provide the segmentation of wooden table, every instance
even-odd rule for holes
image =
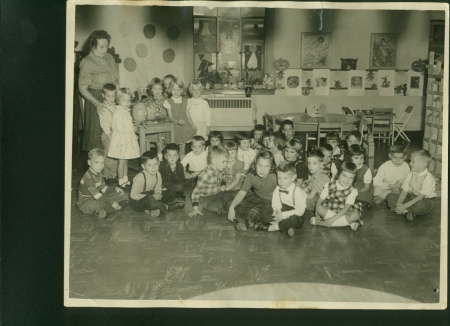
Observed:
[[[170,143],[174,143],[175,141],[175,131],[174,127],[176,124],[172,122],[165,122],[163,123],[156,123],[148,125],[144,127],[142,127],[142,126],[138,128],[139,139],[139,143],[141,154],[145,152],[146,148],[145,135],[149,134],[166,133],[170,133]]]
[[[328,113],[323,117],[314,118],[309,116],[307,113],[286,113],[282,114],[273,115],[273,126],[280,124],[286,119],[294,121],[294,130],[300,132],[317,132],[319,122],[328,123],[344,123],[344,129],[346,123],[349,128],[349,132],[355,125],[363,135],[364,118],[365,114],[357,115],[349,115]],[[369,135],[368,140],[364,142],[367,145],[368,163],[369,168],[374,169],[374,144],[372,135]]]

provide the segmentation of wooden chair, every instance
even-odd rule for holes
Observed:
[[[311,136],[307,132],[306,136],[305,147],[305,152],[309,151],[308,150],[308,144],[309,140],[317,140],[317,148],[320,148],[320,138],[321,138],[325,137],[328,132],[332,131],[336,131],[339,133],[339,137],[342,138],[343,127],[344,129],[343,123],[327,123],[319,122],[317,125],[317,135],[313,136]]]
[[[264,124],[266,128],[266,131],[269,130],[275,131],[273,123],[274,119],[273,115],[270,115],[266,113],[264,115]]]
[[[379,139],[388,140],[388,146],[393,142],[393,108],[373,108],[373,116],[372,123],[370,128],[370,132],[372,133],[374,139]]]
[[[410,140],[404,132],[403,130],[406,126],[408,121],[411,116],[413,111],[414,111],[414,107],[412,106],[408,106],[399,118],[394,124],[393,133],[397,132],[397,136],[394,137],[393,142],[395,142],[400,135],[405,141],[406,139],[409,143],[411,141]],[[405,114],[407,114],[404,121],[402,123],[402,119]]]
[[[342,110],[343,114],[348,115],[355,115],[355,112],[349,107],[344,107],[343,105]]]

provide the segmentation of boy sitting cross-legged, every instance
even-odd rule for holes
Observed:
[[[423,215],[430,212],[433,207],[433,200],[436,196],[435,189],[435,180],[433,176],[427,169],[432,159],[430,153],[426,150],[419,150],[411,153],[411,163],[410,161],[411,170],[403,182],[401,192],[399,195],[392,193],[388,194],[386,198],[390,209],[399,215],[406,215],[406,217],[410,222],[414,219],[416,215]]]
[[[310,211],[314,211],[317,202],[322,192],[325,185],[330,182],[329,174],[323,169],[324,165],[324,156],[322,152],[318,150],[311,150],[308,154],[307,160],[307,164],[310,175],[307,181],[303,183],[302,189],[307,193],[306,202],[306,209]]]
[[[263,220],[263,225],[258,225],[254,230],[280,231],[287,234],[292,237],[295,233],[295,229],[303,227],[303,217],[306,207],[306,195],[302,189],[297,186],[295,182],[297,178],[295,167],[288,162],[282,162],[276,169],[278,185],[273,192],[272,200],[273,218],[272,220]],[[270,226],[265,226],[270,222]]]
[[[77,206],[84,214],[95,214],[100,218],[104,218],[108,213],[112,213],[121,209],[119,203],[125,201],[124,191],[120,187],[107,186],[103,178],[102,171],[104,167],[105,159],[105,153],[100,149],[92,149],[88,154],[88,162],[89,168],[81,179],[79,187]]]
[[[198,176],[198,181],[192,193],[192,202],[193,210],[189,215],[189,217],[194,217],[198,215],[202,215],[199,205],[206,210],[221,214],[223,213],[223,192],[225,188],[224,170],[229,156],[228,152],[223,146],[212,146],[208,152],[207,161],[208,165]]]
[[[374,196],[373,202],[376,204],[381,204],[385,203],[387,195],[391,193],[399,195],[401,191],[403,181],[410,171],[409,165],[404,161],[407,155],[406,147],[402,144],[395,144],[390,147],[389,154],[390,160],[384,163],[380,166],[376,175],[373,180],[374,190]]]
[[[179,160],[180,154],[179,145],[172,143],[165,146],[163,152],[165,160],[160,163],[159,171],[161,175],[163,191],[162,193],[163,197],[162,200],[167,204],[178,203],[177,208],[183,208],[185,204],[185,199],[186,197],[183,192],[183,186],[186,179],[184,173],[184,168]]]

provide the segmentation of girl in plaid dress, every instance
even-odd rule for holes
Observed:
[[[256,155],[255,160],[250,169],[250,173],[246,177],[240,190],[236,196],[226,196],[223,198],[224,208],[228,210],[228,219],[231,221],[237,221],[236,229],[240,231],[246,231],[248,228],[260,223],[264,220],[264,218],[268,213],[270,221],[272,213],[271,202],[273,193],[277,185],[277,179],[274,171],[275,167],[273,153],[266,151],[261,151]],[[251,191],[252,186],[254,190]]]
[[[355,202],[358,190],[352,186],[356,178],[357,168],[353,162],[344,162],[341,167],[337,175],[337,180],[326,184],[316,204],[316,216],[311,218],[310,223],[314,225],[328,227],[335,227],[350,226],[355,232],[359,226],[363,224],[362,217],[362,204]]]

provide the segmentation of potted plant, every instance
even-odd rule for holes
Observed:
[[[252,93],[253,86],[262,81],[261,80],[261,79],[255,75],[251,76],[249,76],[248,70],[245,70],[245,78],[241,78],[243,79],[241,80],[243,83],[244,84],[246,97],[250,97]]]

